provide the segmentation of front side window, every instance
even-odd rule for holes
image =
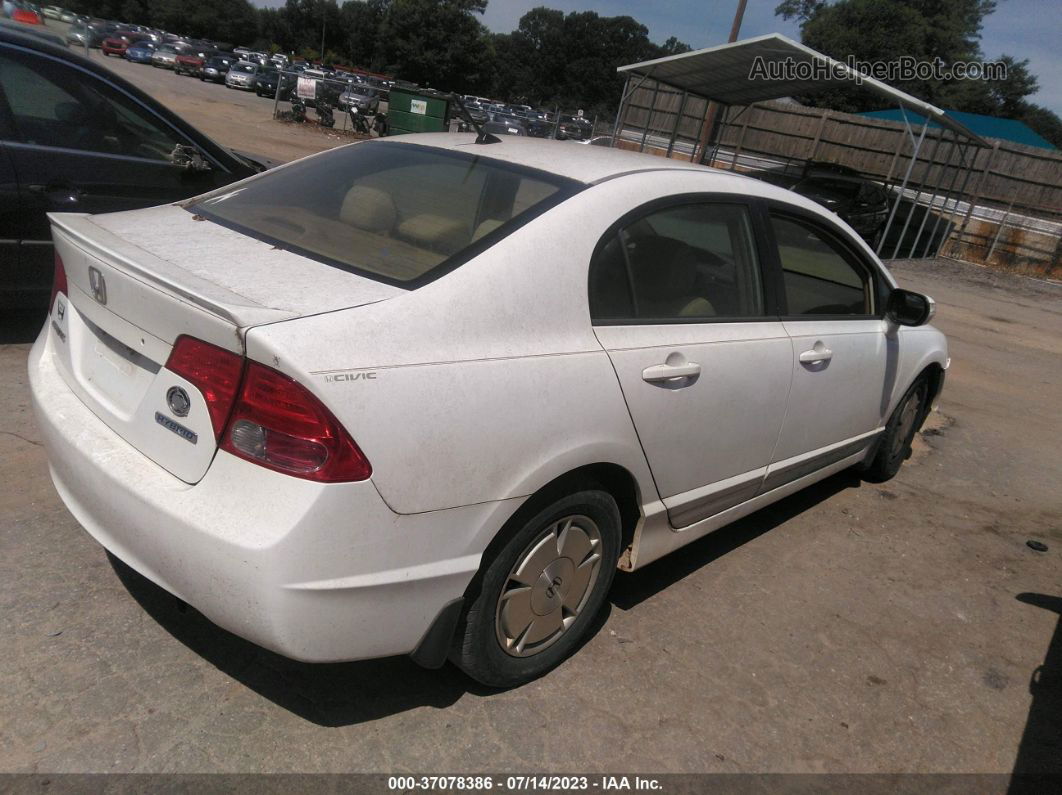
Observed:
[[[18,140],[24,143],[168,161],[177,141],[175,134],[133,102],[97,79],[47,59],[28,57],[25,61],[9,53],[0,53],[0,100],[5,100],[11,112]]]
[[[788,315],[845,315],[868,316],[873,314],[873,283],[867,270],[848,252],[828,234],[808,223],[794,218],[771,215],[782,271]]]
[[[577,191],[582,184],[547,172],[518,167],[478,155],[476,145],[466,153],[416,145],[383,141],[362,143],[330,151],[265,174],[238,189],[210,196],[187,208],[259,239],[272,241],[336,266],[401,286],[416,286],[457,265],[466,249],[491,234],[494,242],[530,213],[550,207]]]
[[[685,321],[756,318],[764,315],[762,287],[748,212],[743,205],[707,203],[681,204],[652,212],[621,228],[602,243],[591,266],[589,294],[593,320]]]

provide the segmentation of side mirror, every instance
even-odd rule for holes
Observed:
[[[199,172],[210,171],[212,168],[210,164],[199,149],[193,146],[177,143],[169,158],[171,163],[190,172]]]
[[[936,306],[932,298],[922,294],[903,289],[895,288],[889,295],[886,307],[886,317],[897,325],[908,326],[920,326],[929,322],[935,314]]]

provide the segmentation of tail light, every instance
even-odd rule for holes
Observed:
[[[371,476],[371,465],[351,437],[326,407],[304,387],[285,375],[258,363],[249,360],[245,370],[241,389],[221,446],[224,450],[273,470],[319,482],[341,482],[365,480]]]
[[[54,309],[56,296],[60,293],[67,297],[68,293],[68,287],[64,264],[58,253],[54,254],[54,272],[52,290],[49,305],[49,310]]]
[[[182,335],[177,339],[165,367],[195,385],[203,395],[206,401],[216,439],[220,439],[239,389],[241,375],[243,368],[243,358],[229,351],[190,336]]]

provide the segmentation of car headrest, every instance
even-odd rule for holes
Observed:
[[[381,190],[361,185],[356,185],[347,192],[339,213],[340,220],[360,229],[376,233],[389,233],[394,227],[397,220],[397,211],[393,200],[390,195]]]
[[[635,292],[651,301],[668,300],[691,295],[696,284],[697,273],[696,260],[693,252],[687,244],[672,238],[656,236],[638,237],[628,247]]]

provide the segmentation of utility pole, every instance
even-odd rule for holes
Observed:
[[[699,145],[700,153],[702,158],[707,149],[718,112],[718,104],[710,101],[707,113],[702,126]],[[738,0],[738,4],[727,43],[732,43],[737,40],[745,11],[747,0]]]
[[[320,56],[322,67],[325,63],[325,35],[326,23],[325,8],[322,4],[322,34]]]

